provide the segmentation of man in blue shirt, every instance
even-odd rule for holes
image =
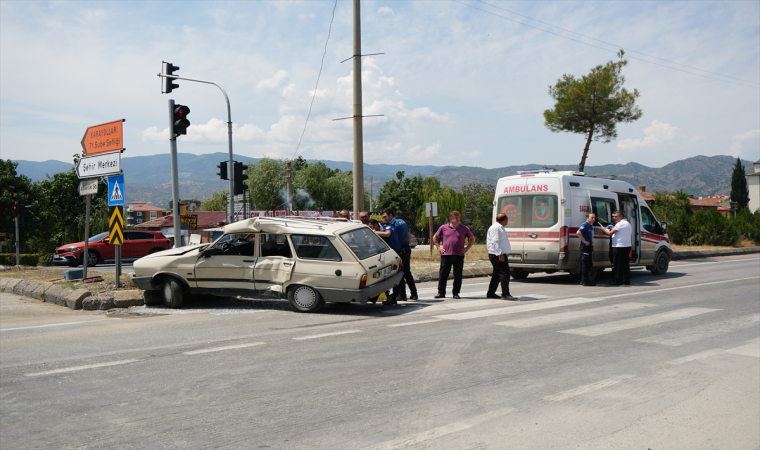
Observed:
[[[399,286],[399,300],[407,300],[406,291],[406,286],[408,283],[410,292],[409,300],[418,300],[418,294],[411,270],[410,264],[411,250],[409,243],[411,237],[408,226],[404,220],[396,217],[393,209],[389,208],[382,212],[383,221],[388,224],[396,235],[401,245],[401,252],[398,252],[402,259],[402,268],[404,276]]]
[[[586,215],[586,220],[578,229],[577,234],[580,240],[581,264],[581,275],[582,273],[581,285],[586,286],[597,286],[594,282],[589,279],[590,272],[593,264],[593,226],[596,221],[596,216],[593,212]]]
[[[402,250],[401,245],[396,234],[393,230],[391,226],[387,225],[381,224],[375,219],[369,219],[368,225],[377,235],[383,239],[388,246],[400,255]],[[388,300],[383,301],[383,305],[396,305],[399,291],[400,284],[393,287],[393,295],[389,296]],[[385,295],[389,295],[387,291]]]

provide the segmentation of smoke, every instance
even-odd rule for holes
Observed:
[[[305,190],[301,189],[296,189],[293,195],[293,204],[291,209],[295,211],[307,211],[311,209],[315,202]],[[287,205],[287,191],[284,187],[279,193],[280,197],[283,199],[283,203]]]

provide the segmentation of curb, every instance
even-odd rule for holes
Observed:
[[[755,247],[735,248],[708,250],[678,251],[672,251],[671,261],[675,261],[698,258],[704,258],[717,256],[740,255],[760,253],[760,246]],[[490,277],[492,272],[490,268],[463,269],[463,278],[486,277]],[[423,272],[413,273],[415,283],[437,281],[439,278],[437,270],[429,272]],[[453,280],[453,274],[451,274],[448,279]]]
[[[112,293],[93,295],[88,290],[82,289],[73,290],[59,285],[48,283],[9,278],[0,278],[0,292],[12,293],[17,295],[36,299],[40,301],[67,307],[73,310],[106,310],[114,308],[124,308],[143,305],[144,301],[138,290],[118,291]]]

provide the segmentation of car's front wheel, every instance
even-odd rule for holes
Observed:
[[[664,275],[667,271],[669,267],[669,257],[665,251],[660,251],[657,255],[655,259],[654,264],[650,270],[654,275]]]
[[[177,308],[181,306],[183,299],[183,288],[179,282],[173,279],[169,279],[163,283],[162,289],[162,293],[163,301],[164,305],[169,308]]]
[[[288,292],[288,299],[291,306],[296,312],[317,312],[321,310],[325,303],[321,296],[314,288],[307,286],[294,286]]]
[[[99,256],[97,252],[93,251],[88,251],[87,264],[88,267],[94,267],[98,264],[99,260]]]
[[[164,299],[162,290],[147,290],[143,292],[144,304],[147,306],[158,306],[163,304]]]

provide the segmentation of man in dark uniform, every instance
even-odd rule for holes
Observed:
[[[581,272],[582,276],[581,281],[581,285],[586,286],[596,286],[596,283],[589,279],[590,273],[593,263],[593,226],[596,221],[596,216],[593,212],[586,215],[586,220],[578,229],[577,234],[580,240],[581,264]]]

